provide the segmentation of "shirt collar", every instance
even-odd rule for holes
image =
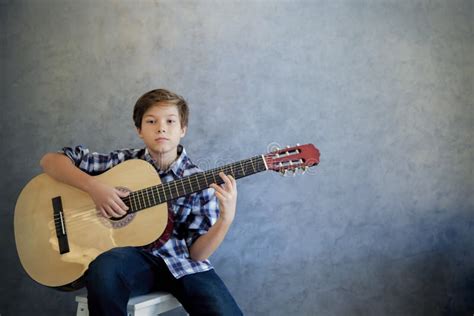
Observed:
[[[170,171],[174,173],[176,176],[180,177],[183,175],[185,168],[185,162],[189,159],[183,146],[182,145],[178,145],[177,150],[178,158],[169,166],[167,170],[161,170],[159,166],[156,163],[156,162],[150,154],[147,147],[146,149],[145,147],[145,152],[144,156],[145,160],[153,164],[159,173],[160,174],[165,174],[170,172]]]

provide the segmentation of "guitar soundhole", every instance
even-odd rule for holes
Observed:
[[[108,219],[108,221],[114,229],[115,228],[120,228],[125,226],[129,224],[133,219],[135,217],[136,213],[130,213],[118,218],[112,218]]]

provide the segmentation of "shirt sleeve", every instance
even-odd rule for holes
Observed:
[[[136,158],[139,150],[133,149],[124,149],[113,151],[107,154],[103,154],[95,152],[90,152],[89,149],[85,148],[81,145],[72,148],[68,147],[61,148],[63,149],[57,152],[65,155],[81,170],[92,175],[96,175],[104,172],[110,169],[116,165],[128,159]]]
[[[188,248],[202,235],[206,234],[210,228],[217,220],[219,213],[218,201],[214,193],[214,189],[206,189],[197,194],[190,214],[188,217],[188,227],[186,241]]]

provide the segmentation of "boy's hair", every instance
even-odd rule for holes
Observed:
[[[170,91],[163,89],[156,89],[148,92],[141,96],[137,101],[134,107],[133,114],[133,119],[136,127],[140,129],[144,113],[152,106],[157,104],[158,102],[162,102],[171,105],[176,105],[178,109],[181,127],[187,127],[188,123],[189,110],[187,103],[184,98]]]

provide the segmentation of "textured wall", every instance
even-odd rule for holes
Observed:
[[[1,191],[1,273],[0,315],[71,315],[75,312],[74,294],[53,291],[31,282],[20,266],[15,250],[12,224],[15,201],[23,185],[40,170],[38,162],[43,154],[66,145],[83,144],[99,152],[126,146],[141,146],[132,126],[131,109],[137,97],[152,88],[166,87],[185,96],[192,106],[189,132],[183,142],[193,160],[205,168],[264,152],[273,141],[283,145],[311,142],[321,148],[322,164],[303,177],[283,178],[271,172],[240,180],[238,214],[229,235],[213,258],[214,265],[247,315],[472,315],[474,308],[474,140],[473,77],[474,68],[473,1],[391,1],[351,0],[321,1],[111,1],[1,1],[2,89],[1,141],[3,181]]]

